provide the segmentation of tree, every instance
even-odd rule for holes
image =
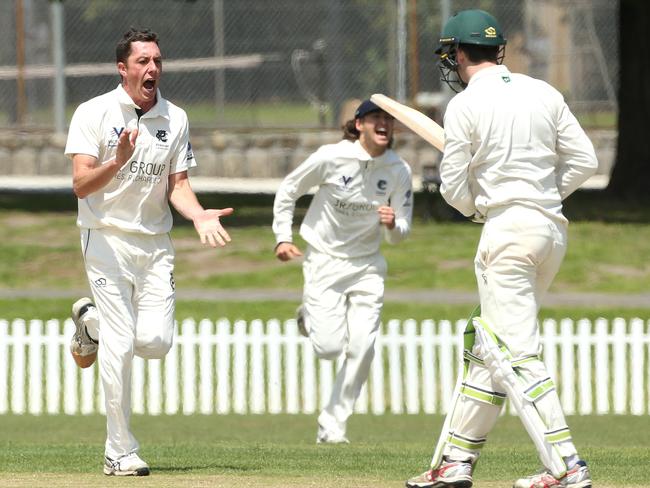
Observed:
[[[619,9],[619,50],[620,70],[618,99],[619,103],[618,140],[616,162],[608,189],[609,193],[616,197],[630,199],[648,196],[650,183],[650,145],[648,141],[650,134],[647,118],[650,113],[650,62],[648,61],[650,53],[650,2],[646,0],[620,0]]]

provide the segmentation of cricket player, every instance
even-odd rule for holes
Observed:
[[[73,161],[73,190],[78,198],[78,226],[81,231],[81,245],[87,275],[94,299],[82,298],[73,305],[72,315],[77,328],[71,344],[72,356],[80,367],[88,367],[94,362],[99,348],[99,369],[105,397],[107,424],[104,471],[108,475],[149,475],[149,467],[137,454],[138,444],[129,427],[131,396],[131,373],[134,354],[147,358],[163,358],[172,346],[175,307],[174,252],[169,234],[172,227],[172,216],[168,201],[186,218],[192,221],[203,243],[222,246],[231,239],[218,221],[220,217],[232,213],[232,209],[206,210],[200,205],[189,183],[187,170],[196,165],[190,146],[188,120],[185,112],[162,97],[158,88],[162,71],[162,58],[156,34],[152,31],[130,29],[116,46],[117,69],[122,80],[116,89],[81,104],[75,112],[70,125],[65,153]]]
[[[475,259],[475,271],[480,297],[480,315],[473,319],[465,333],[465,365],[429,470],[405,483],[410,488],[471,487],[473,469],[507,395],[515,406],[520,406],[520,417],[538,450],[544,469],[540,472],[515,481],[514,488],[591,487],[589,468],[578,454],[572,440],[554,384],[540,358],[541,349],[537,316],[541,300],[559,269],[567,247],[567,220],[562,212],[562,201],[597,171],[597,161],[592,144],[570,111],[559,92],[545,82],[511,72],[502,63],[506,41],[494,16],[480,10],[465,10],[455,15],[445,25],[438,50],[444,80],[461,91],[449,103],[444,118],[446,140],[444,154],[440,167],[441,193],[447,202],[465,215],[485,222]]]
[[[317,189],[300,228],[300,234],[307,243],[303,264],[304,285],[302,306],[298,310],[298,323],[301,333],[309,337],[318,358],[335,359],[343,353],[345,357],[341,368],[337,375],[329,401],[318,417],[317,443],[348,443],[346,425],[362,387],[368,376],[383,303],[386,262],[379,250],[382,236],[392,245],[406,238],[410,231],[412,215],[411,171],[408,165],[391,149],[394,118],[367,99],[358,106],[353,120],[349,120],[344,127],[344,139],[338,143],[322,146],[284,179],[275,197],[273,229],[277,244],[274,254],[283,262],[303,255],[292,239],[292,224],[296,200],[313,188]]]

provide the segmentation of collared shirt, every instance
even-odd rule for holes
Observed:
[[[273,229],[277,242],[292,242],[292,224],[296,200],[309,191],[313,186],[317,189],[300,228],[300,235],[313,247],[323,253],[342,258],[353,258],[378,253],[383,229],[388,242],[397,243],[406,237],[410,230],[412,213],[411,169],[393,150],[388,150],[379,157],[373,158],[364,150],[360,143],[344,140],[338,143],[322,146],[284,179],[275,197]],[[389,205],[395,210],[395,226],[391,231],[379,223],[378,206]]]
[[[167,191],[169,175],[184,171],[196,165],[189,141],[189,123],[185,112],[157,94],[157,104],[139,118],[136,112],[138,108],[121,85],[114,90],[83,103],[76,110],[71,121],[65,151],[66,156],[71,158],[76,154],[84,154],[97,158],[99,164],[104,164],[115,157],[119,135],[126,127],[139,129],[135,150],[130,159],[105,187],[78,201],[78,213],[77,226],[84,228],[115,227],[128,232],[138,232],[146,234],[158,234],[170,232],[172,225],[172,215],[169,207]]]
[[[562,213],[562,201],[595,173],[598,165],[593,145],[569,109],[560,93],[546,82],[524,75],[512,73],[503,64],[480,70],[471,78],[467,88],[451,100],[444,117],[445,149],[440,169],[442,183],[440,190],[445,200],[466,216],[477,214],[487,216],[492,209],[513,204],[519,204],[537,208],[551,217],[567,222]]]

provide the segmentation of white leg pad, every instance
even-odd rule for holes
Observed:
[[[526,430],[533,441],[543,464],[558,480],[566,474],[567,468],[565,463],[556,446],[548,442],[545,437],[546,427],[532,400],[524,391],[524,386],[515,373],[507,353],[501,350],[496,338],[492,334],[489,327],[478,317],[473,319],[477,342],[480,348],[480,354],[493,379],[502,386],[519,415]]]

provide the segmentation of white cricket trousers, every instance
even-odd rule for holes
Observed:
[[[335,381],[329,401],[319,416],[318,421],[321,429],[334,436],[345,436],[347,419],[353,412],[354,405],[367,378],[374,353],[374,345],[379,326],[384,293],[384,282],[387,268],[385,258],[379,253],[358,258],[345,259],[337,258],[308,247],[303,264],[304,283],[303,296],[303,307],[306,327],[316,355],[320,358],[334,360],[344,353],[344,359]]]
[[[107,422],[106,456],[114,459],[137,450],[138,444],[129,427],[131,407],[131,373],[134,354],[149,359],[164,357],[172,345],[174,325],[175,295],[173,276],[174,252],[169,234],[151,235],[125,232],[111,228],[82,229],[81,235],[82,247],[87,275],[99,315],[99,363],[101,379],[104,391]]]
[[[513,204],[490,212],[483,229],[475,260],[475,271],[480,299],[481,316],[509,349],[515,359],[528,358],[517,369],[527,385],[552,384],[547,369],[539,357],[541,346],[537,316],[541,302],[559,269],[567,248],[567,225],[550,218],[538,210]],[[505,393],[499,385],[493,382],[487,369],[479,364],[471,363],[462,383],[461,393],[452,415],[450,432],[442,433],[450,439],[444,454],[452,459],[476,461],[481,448],[498,417]],[[574,455],[575,451],[556,390],[551,387],[535,403],[547,430],[563,440],[556,444],[563,458]]]

